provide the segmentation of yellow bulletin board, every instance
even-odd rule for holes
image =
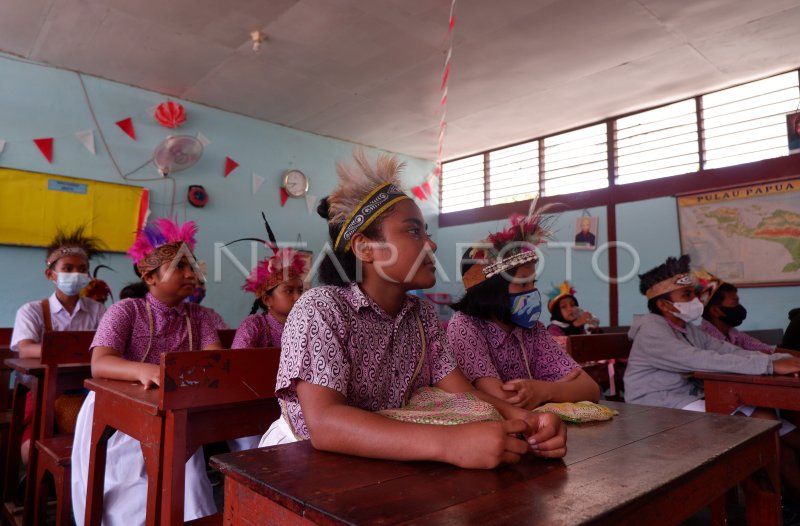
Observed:
[[[80,225],[87,225],[86,233],[102,240],[112,252],[125,252],[133,243],[136,231],[143,227],[148,208],[148,190],[145,188],[10,169],[0,168],[0,244],[31,246],[47,246],[59,229],[69,231]]]

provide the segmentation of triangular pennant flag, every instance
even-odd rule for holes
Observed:
[[[202,144],[204,148],[209,146],[207,145],[211,144],[211,142],[202,132],[198,132],[196,137]]]
[[[309,216],[310,215],[312,215],[314,207],[317,201],[317,196],[308,194],[306,196],[306,202]]]
[[[88,151],[94,155],[96,155],[94,136],[92,130],[88,130],[86,131],[76,132],[75,135]]]
[[[281,205],[282,208],[285,204],[289,196],[285,189],[282,186],[280,189]]]
[[[116,122],[117,126],[125,132],[128,136],[134,140],[136,140],[136,136],[132,120],[130,117],[121,120]]]
[[[252,194],[256,194],[264,182],[265,178],[255,173],[252,173]]]
[[[53,138],[41,138],[35,139],[33,141],[39,149],[44,157],[46,158],[49,163],[52,163],[53,153]]]
[[[422,188],[426,195],[427,194],[428,196],[432,196],[432,192],[430,184],[431,183],[427,181],[423,183]]]
[[[421,187],[420,186],[416,186],[412,188],[412,191],[417,198],[422,201],[426,200],[427,199]]]
[[[2,153],[5,147],[6,141],[7,140],[0,139],[0,153]]]
[[[235,161],[229,157],[226,157],[225,163],[224,176],[225,177],[226,177],[234,170],[240,165]]]

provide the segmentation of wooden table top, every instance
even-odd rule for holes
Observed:
[[[122,401],[136,406],[141,410],[154,416],[159,415],[159,392],[158,388],[144,389],[142,383],[105,379],[92,378],[84,380],[84,387],[95,392],[97,396],[112,396]]]
[[[568,452],[564,460],[545,460],[530,456],[518,464],[490,470],[469,470],[434,462],[400,462],[369,459],[317,451],[307,441],[216,456],[211,462],[228,477],[310,521],[329,524],[573,524],[591,520],[614,521],[621,509],[646,523],[648,517],[634,512],[655,495],[671,493],[691,478],[695,486],[686,486],[687,498],[702,507],[709,501],[697,493],[717,494],[736,483],[716,474],[708,482],[697,473],[709,474],[711,465],[744,463],[744,456],[736,454],[758,442],[774,443],[776,422],[609,402],[604,403],[621,413],[611,421],[568,426]],[[677,505],[674,493],[648,518],[663,522],[665,511],[669,517],[689,517],[691,512]],[[756,467],[738,466],[739,474]]]
[[[731,373],[705,372],[695,372],[694,377],[698,379],[752,384],[793,387],[800,387],[800,377],[792,375],[751,375]]]

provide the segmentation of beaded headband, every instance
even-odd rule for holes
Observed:
[[[356,234],[364,231],[370,224],[395,203],[411,198],[393,184],[386,183],[377,187],[364,198],[344,222],[334,245],[334,251],[345,253],[350,250],[352,237]]]

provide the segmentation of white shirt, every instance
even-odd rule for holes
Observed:
[[[50,308],[52,328],[54,331],[79,330],[96,330],[99,322],[106,310],[105,305],[85,297],[80,297],[72,314],[67,311],[57,298],[55,292],[48,298]],[[19,352],[19,342],[23,340],[31,340],[37,343],[42,342],[44,329],[44,322],[41,304],[41,300],[37,300],[25,304],[17,310],[10,346],[12,351]]]

